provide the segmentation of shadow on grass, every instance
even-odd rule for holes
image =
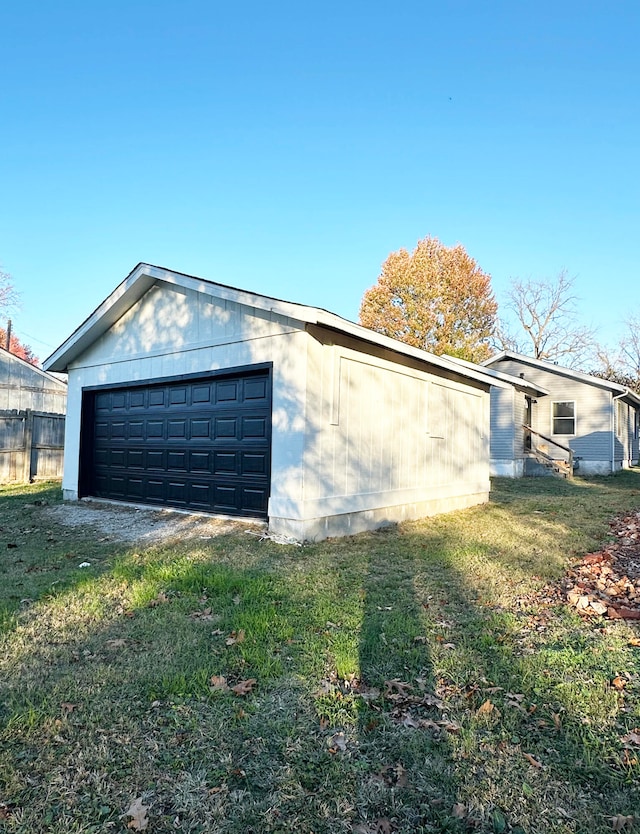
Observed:
[[[394,832],[527,830],[538,831],[605,830],[606,814],[632,812],[637,771],[621,765],[618,743],[625,699],[609,685],[623,654],[608,651],[601,631],[538,599],[546,562],[554,575],[566,562],[566,553],[553,542],[584,526],[594,509],[587,506],[561,518],[550,514],[567,487],[553,495],[534,485],[521,501],[544,499],[541,516],[501,503],[372,534],[292,550],[231,535],[210,542],[161,545],[138,551],[115,547],[91,573],[75,573],[21,616],[19,632],[7,636],[2,701],[4,799],[21,808],[12,831],[110,831],[135,795],[146,796],[156,831],[203,831],[241,833],[294,831],[318,833],[376,830],[386,820]],[[633,488],[615,486],[616,501],[603,502],[602,516],[632,501]],[[211,688],[211,676],[224,677],[228,687],[255,679],[245,695]],[[509,528],[496,539],[495,525]]]

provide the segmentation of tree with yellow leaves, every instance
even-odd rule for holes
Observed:
[[[360,322],[363,326],[411,345],[438,354],[447,354],[478,363],[491,354],[490,341],[496,325],[497,305],[491,289],[490,276],[482,271],[474,259],[470,257],[462,245],[447,247],[436,238],[428,236],[419,241],[413,252],[402,249],[390,254],[384,263],[377,283],[366,291],[361,302]]]

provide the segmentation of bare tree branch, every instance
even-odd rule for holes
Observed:
[[[503,349],[517,350],[543,360],[558,362],[570,367],[584,367],[592,361],[595,333],[593,329],[577,323],[576,304],[579,298],[572,292],[575,279],[568,276],[566,270],[562,270],[555,279],[537,281],[514,279],[508,292],[506,308],[514,314],[522,333],[520,338],[511,334],[502,319],[497,331],[498,343]]]
[[[19,301],[19,294],[15,289],[10,275],[0,269],[0,311],[7,313],[14,309],[17,305]]]

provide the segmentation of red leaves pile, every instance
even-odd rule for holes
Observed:
[[[588,554],[568,572],[565,587],[567,600],[582,614],[592,616],[606,616],[612,619],[640,620],[640,512],[616,518],[610,526],[617,539],[599,552]]]

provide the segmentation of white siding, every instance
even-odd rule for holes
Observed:
[[[223,300],[206,297],[194,291],[162,286],[151,290],[69,368],[69,406],[65,442],[66,455],[63,488],[67,497],[76,497],[78,490],[80,426],[82,387],[115,384],[132,380],[145,380],[273,362],[272,499],[277,500],[300,494],[302,487],[302,456],[304,445],[304,426],[307,335],[290,320]]]
[[[336,332],[222,299],[198,290],[159,284],[147,292],[111,329],[93,343],[70,368],[69,417],[67,424],[64,487],[66,497],[77,497],[82,387],[152,379],[273,362],[272,476],[269,514],[271,530],[304,539],[369,529],[384,523],[478,503],[489,498],[489,395],[482,383],[466,384],[462,373],[450,381],[428,371],[431,366],[342,334],[343,345],[332,344]]]
[[[489,400],[487,392],[348,347],[314,342],[309,349],[309,359],[303,492],[298,501],[272,501],[270,507],[284,528],[295,532],[295,519],[306,519],[305,536],[315,538],[322,525],[313,525],[313,520],[339,515],[345,519],[341,532],[356,531],[350,515],[367,512],[377,513],[378,522],[429,514],[429,501],[437,511],[486,500],[489,491],[488,440]],[[324,524],[325,531],[337,530]]]

